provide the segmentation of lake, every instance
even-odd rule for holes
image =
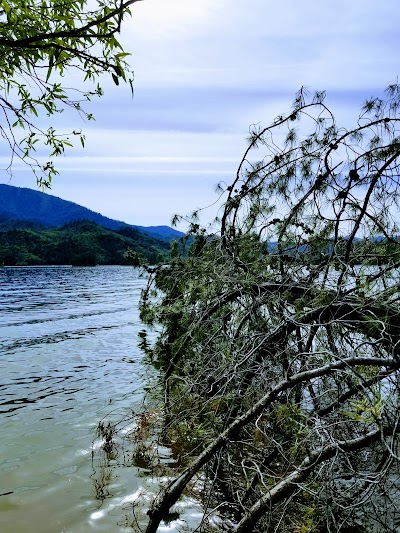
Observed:
[[[87,533],[91,531],[113,533],[132,532],[132,504],[140,500],[143,506],[159,488],[159,481],[147,475],[144,468],[121,466],[111,469],[108,497],[103,500],[96,497],[96,445],[96,428],[100,420],[116,422],[141,409],[145,389],[154,385],[154,370],[142,362],[142,355],[138,347],[138,332],[144,328],[139,320],[137,308],[144,279],[138,270],[131,267],[110,266],[106,267],[6,267],[0,269],[0,512],[0,532],[5,533]],[[180,519],[160,527],[160,531],[179,531]],[[186,512],[194,519],[199,513],[187,501]],[[129,420],[124,427],[128,432]]]

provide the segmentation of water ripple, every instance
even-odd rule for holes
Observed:
[[[98,421],[108,416],[120,418],[142,401],[143,384],[148,370],[140,363],[141,355],[137,346],[137,333],[142,329],[137,314],[137,305],[144,282],[136,270],[129,267],[106,267],[84,268],[62,267],[8,267],[0,269],[0,406],[0,508],[2,520],[1,533],[57,532],[82,533],[91,530],[91,517],[99,505],[94,498],[91,476],[91,444]],[[100,532],[121,533],[115,517],[106,513],[95,522]],[[140,481],[130,471],[119,488],[121,494],[136,490]]]

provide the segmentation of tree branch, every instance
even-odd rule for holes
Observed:
[[[41,41],[49,40],[58,38],[65,39],[75,38],[90,39],[101,39],[109,37],[120,30],[120,19],[113,33],[107,35],[95,34],[85,34],[85,32],[91,28],[96,27],[110,19],[114,18],[122,13],[131,5],[142,0],[128,0],[124,2],[122,0],[120,6],[109,13],[78,28],[73,30],[44,33],[22,39],[10,40],[11,39],[0,38],[0,45],[1,45],[11,48],[27,48],[31,44],[37,43]],[[37,44],[33,47],[36,48]]]
[[[222,448],[226,446],[228,442],[237,438],[241,429],[255,418],[261,414],[264,409],[277,400],[281,393],[300,383],[309,382],[312,378],[320,377],[345,368],[349,368],[360,365],[371,366],[379,366],[400,369],[400,361],[368,357],[352,357],[315,369],[301,372],[278,384],[273,388],[247,411],[239,417],[209,445],[181,475],[169,483],[162,492],[155,500],[148,513],[150,520],[145,533],[156,533],[161,520],[167,515],[171,506],[175,504],[190,481],[209,460]]]

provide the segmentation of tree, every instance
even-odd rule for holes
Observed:
[[[311,98],[303,88],[297,95],[290,113],[277,117],[270,127],[252,126],[248,146],[232,184],[219,186],[226,199],[220,210],[219,232],[209,233],[193,219],[190,232],[194,240],[186,257],[178,250],[169,266],[154,271],[142,296],[141,311],[144,322],[163,326],[151,353],[154,362],[163,369],[165,399],[162,441],[181,451],[182,469],[161,490],[150,508],[146,533],[152,533],[196,477],[203,485],[204,520],[196,531],[206,531],[209,517],[219,520],[221,532],[282,532],[393,531],[399,524],[399,379],[400,375],[399,232],[400,85],[393,84],[386,90],[386,97],[367,100],[353,129],[338,126],[320,91]]]
[[[117,38],[123,21],[130,13],[130,5],[139,0],[98,0],[90,4],[86,0],[58,1],[38,0],[0,0],[0,111],[2,115],[0,122],[0,132],[11,152],[10,162],[6,170],[11,176],[14,159],[19,159],[31,167],[40,186],[50,186],[51,180],[57,173],[51,158],[63,153],[66,147],[72,146],[71,138],[78,137],[83,147],[85,138],[80,131],[74,131],[69,134],[58,133],[53,126],[42,129],[40,119],[43,114],[49,117],[62,112],[67,108],[72,108],[89,121],[94,117],[85,111],[81,104],[95,96],[101,96],[103,92],[96,80],[104,74],[110,74],[116,85],[122,80],[132,85],[132,72],[126,60],[129,55],[123,48]],[[90,86],[89,90],[71,89],[64,81],[64,76],[72,71],[81,74],[85,86]],[[35,157],[35,153],[40,146],[47,146],[50,160],[43,162],[42,157]]]

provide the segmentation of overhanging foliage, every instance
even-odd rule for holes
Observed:
[[[78,138],[83,147],[85,139],[81,131],[73,131],[68,134],[57,132],[52,125],[44,130],[42,116],[53,116],[67,108],[75,109],[83,118],[90,120],[94,118],[81,105],[95,96],[101,96],[103,91],[99,84],[94,83],[104,74],[110,75],[117,86],[121,80],[132,85],[133,74],[126,60],[130,54],[125,52],[118,39],[122,23],[130,14],[130,6],[139,0],[97,0],[91,3],[84,0],[1,0],[0,5],[0,113],[0,134],[9,146],[12,155],[7,170],[11,175],[13,163],[16,158],[29,165],[35,174],[39,185],[50,186],[51,180],[57,173],[51,158],[63,153],[66,147],[71,146],[74,138]],[[64,81],[65,73],[80,72],[83,83],[78,84],[89,89],[71,88]],[[36,156],[35,152],[42,146],[48,147],[48,161]]]

